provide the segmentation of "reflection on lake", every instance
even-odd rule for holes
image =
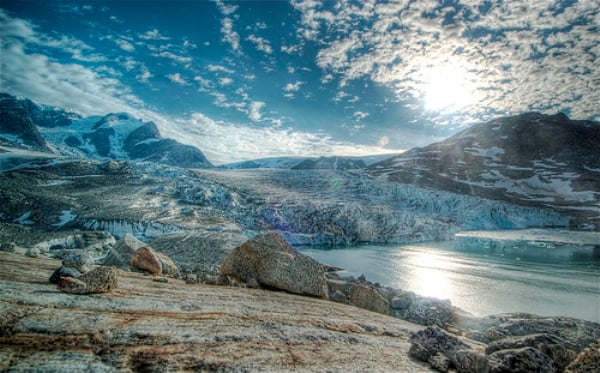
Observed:
[[[340,274],[357,276],[363,273],[369,281],[414,292],[422,295],[450,299],[453,304],[477,315],[483,315],[507,312],[528,312],[543,315],[565,315],[600,322],[600,261],[573,262],[563,259],[523,259],[519,257],[456,250],[453,242],[397,246],[368,245],[336,249],[303,249],[302,251],[321,262],[345,268]]]

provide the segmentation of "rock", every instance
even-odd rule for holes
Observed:
[[[197,284],[198,282],[198,276],[195,274],[188,273],[186,276],[185,280],[187,284]]]
[[[340,292],[346,296],[346,298],[349,296],[351,287],[352,287],[352,283],[346,279],[334,278],[327,278],[327,282],[329,295],[339,291]]]
[[[410,341],[416,346],[409,349],[409,355],[414,358],[421,361],[428,362],[433,357],[440,353],[446,357],[453,366],[457,366],[457,359],[456,355],[458,351],[471,349],[471,346],[461,341],[455,336],[449,334],[437,327],[428,327],[413,334]]]
[[[401,304],[404,302],[408,302],[408,298],[412,300],[408,308],[394,308],[391,310],[391,314],[396,317],[411,321],[423,325],[433,325],[444,326],[452,321],[453,312],[451,304],[449,300],[442,300],[433,298],[423,297],[407,294],[407,300],[396,300]]]
[[[170,280],[166,277],[156,277],[151,281],[155,282],[164,283],[168,283],[169,281]]]
[[[255,278],[250,278],[246,283],[246,287],[248,288],[257,289],[255,288],[260,288],[260,284],[258,282]]]
[[[129,268],[133,254],[139,248],[147,245],[130,234],[126,234],[122,239],[118,241],[101,262],[102,265],[109,266],[115,266],[119,268]]]
[[[443,354],[439,352],[429,358],[428,361],[431,367],[441,372],[448,372],[449,369],[451,364],[450,360]]]
[[[324,297],[329,296],[323,267],[315,260],[294,250],[280,234],[272,233],[267,235],[256,236],[232,251],[222,264],[220,270],[222,274],[236,278],[245,283],[254,277],[262,285],[287,291],[292,293]]]
[[[333,292],[330,291],[329,295],[330,293],[329,299],[332,301],[340,303],[348,304],[349,302],[348,296],[340,291],[341,290],[337,290]]]
[[[405,309],[409,307],[415,298],[415,294],[413,292],[409,291],[403,291],[393,297],[390,303],[391,307],[395,309]]]
[[[38,258],[40,255],[40,251],[39,249],[34,247],[35,248],[29,248],[25,253],[26,256],[33,258]]]
[[[81,273],[89,272],[94,264],[94,259],[88,254],[84,252],[70,252],[63,256],[62,261],[62,266],[67,267],[73,268],[77,270]]]
[[[76,294],[85,294],[104,293],[116,288],[118,284],[117,282],[118,272],[115,267],[102,267],[97,267],[77,278],[67,277],[61,277],[58,283],[59,289],[66,292]]]
[[[455,355],[455,364],[456,368],[459,373],[488,373],[490,369],[489,363],[487,359],[484,355],[477,353],[472,350],[458,350]]]
[[[162,274],[165,275],[175,276],[175,275],[179,274],[179,269],[172,259],[163,253],[155,252],[155,254],[159,260],[161,264],[162,270]]]
[[[58,282],[58,286],[59,290],[69,293],[78,294],[87,294],[87,288],[86,283],[76,278],[70,277],[61,277]]]
[[[593,344],[586,348],[566,367],[565,372],[568,373],[573,373],[580,372],[591,373],[600,372],[600,342]]]
[[[562,339],[556,336],[547,334],[535,334],[531,335],[516,337],[509,337],[492,342],[486,347],[485,351],[488,355],[500,350],[513,349],[517,349],[525,347],[533,347],[550,357],[557,369],[562,371],[569,363],[574,358],[564,345],[565,343]]]
[[[537,349],[532,347],[526,347],[519,349],[514,349],[497,351],[488,356],[489,364],[490,362],[490,372],[494,373],[507,372],[549,372],[547,373],[557,372],[557,368],[549,357]]]
[[[66,267],[63,265],[54,271],[52,275],[50,276],[49,281],[50,283],[57,284],[59,283],[60,278],[65,277],[78,278],[82,275],[81,274],[77,269],[70,267]]]
[[[0,244],[0,251],[4,252],[15,253],[17,247],[15,243],[11,242],[2,242],[4,243]]]
[[[365,285],[359,284],[355,284],[351,286],[349,304],[386,315],[389,313],[389,303],[377,290]]]
[[[162,264],[158,257],[152,249],[148,247],[141,247],[136,250],[132,256],[131,261],[131,265],[136,268],[142,270],[146,271],[154,275],[162,275]]]

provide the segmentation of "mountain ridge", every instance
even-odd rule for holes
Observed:
[[[26,98],[15,97],[5,93],[0,93],[0,112],[2,116],[0,123],[0,144],[74,157],[103,158],[117,160],[126,160],[145,161],[189,168],[210,168],[214,167],[199,149],[193,146],[182,144],[175,140],[163,138],[157,126],[152,122],[144,122],[126,113],[111,113],[101,117],[95,116],[84,118],[72,112],[36,103]]]

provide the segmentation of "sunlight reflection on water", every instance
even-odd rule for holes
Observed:
[[[560,259],[532,261],[481,252],[476,253],[455,250],[452,243],[429,243],[400,246],[384,246],[368,245],[335,249],[303,249],[302,251],[321,262],[345,268],[340,274],[356,276],[364,274],[368,280],[399,289],[409,290],[421,295],[451,300],[452,304],[478,315],[496,314],[506,312],[526,312],[552,316],[559,315],[570,316],[600,322],[600,262],[577,263]]]

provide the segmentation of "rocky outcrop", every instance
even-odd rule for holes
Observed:
[[[591,345],[583,350],[569,365],[564,371],[568,373],[585,372],[593,373],[592,372],[600,372],[600,342]]]
[[[361,308],[388,315],[390,309],[389,302],[378,292],[374,288],[361,284],[355,284],[351,286],[350,293],[349,304]]]
[[[413,334],[411,338],[412,344],[408,354],[415,359],[425,362],[428,362],[435,368],[441,371],[447,371],[451,366],[454,367],[458,366],[457,357],[456,355],[458,351],[472,349],[472,347],[450,334],[437,327],[429,327]]]
[[[222,264],[220,270],[224,275],[233,277],[246,283],[253,279],[263,286],[284,290],[292,293],[310,295],[318,297],[328,297],[328,291],[323,266],[313,259],[294,250],[280,235],[273,233],[255,237],[232,251]]]

